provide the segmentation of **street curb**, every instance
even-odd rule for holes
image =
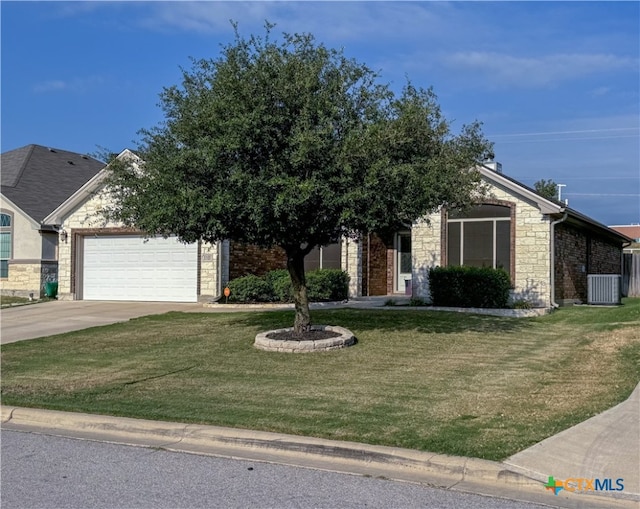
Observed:
[[[396,471],[408,470],[414,473],[449,478],[445,485],[450,487],[462,481],[501,483],[521,487],[540,489],[542,483],[511,471],[500,463],[485,460],[445,455],[399,448],[338,441],[316,438],[214,426],[166,422],[17,407],[0,406],[2,428],[18,430],[42,430],[54,434],[72,435],[78,438],[90,438],[98,435],[104,440],[113,442],[164,448],[171,450],[182,450],[215,454],[218,450],[234,452],[232,456],[237,457],[269,454],[290,461],[295,456],[329,459],[333,463],[359,463],[372,470],[382,469]]]
[[[67,438],[88,440],[249,461],[271,463],[422,484],[435,487],[516,500],[523,500],[548,506],[575,509],[601,509],[603,503],[612,508],[637,508],[636,501],[599,496],[568,494],[552,498],[544,488],[544,483],[515,471],[503,463],[473,458],[460,457],[406,449],[283,434],[205,425],[178,423],[0,405],[1,426],[2,430],[30,432]]]

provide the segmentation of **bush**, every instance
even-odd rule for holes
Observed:
[[[314,302],[321,301],[340,301],[348,298],[348,289],[349,277],[347,273],[338,269],[320,269],[308,273],[306,278],[307,282],[307,290],[309,300]]]
[[[467,267],[436,267],[429,270],[429,282],[433,306],[460,307],[499,308],[506,308],[509,299],[510,281],[509,275],[502,269]]]
[[[282,269],[268,272],[263,278],[253,275],[244,276],[230,281],[228,285],[230,291],[229,302],[294,302],[292,285],[288,271]],[[346,272],[335,269],[320,269],[306,274],[308,299],[312,302],[325,301],[339,301],[348,298],[348,289],[349,277]]]
[[[230,291],[229,302],[269,302],[275,300],[272,286],[264,279],[254,275],[247,275],[233,280],[228,283]]]
[[[267,273],[264,278],[271,287],[274,300],[281,302],[293,302],[293,291],[290,276],[286,269],[281,269],[279,270],[274,270]]]

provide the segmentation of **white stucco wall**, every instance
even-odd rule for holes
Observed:
[[[12,214],[12,259],[19,260],[41,260],[42,250],[41,237],[39,231],[39,225],[18,208],[3,199],[0,199],[0,207],[4,213]]]
[[[8,275],[7,279],[0,279],[0,291],[5,295],[11,295],[27,297],[32,294],[37,298],[43,294],[43,285],[45,281],[56,281],[56,263],[42,263],[43,255],[43,238],[39,230],[40,226],[20,209],[2,197],[0,201],[0,210],[12,216],[11,231],[11,256],[9,260]],[[47,234],[47,246],[45,259],[50,261],[55,260],[55,245],[57,241],[55,234]]]

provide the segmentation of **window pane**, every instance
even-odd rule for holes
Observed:
[[[506,217],[510,217],[510,207],[506,206],[485,204],[479,206],[473,207],[465,213],[461,213],[453,210],[449,215],[450,218],[483,218]]]
[[[400,252],[400,273],[412,273],[411,252],[411,234],[402,234],[399,236]]]
[[[510,221],[496,221],[496,268],[502,268],[508,272],[510,272]]]
[[[6,260],[0,260],[0,278],[7,278],[8,276],[8,261]]]
[[[320,249],[315,247],[310,253],[306,255],[304,263],[305,268],[305,272],[316,270],[320,268]]]
[[[448,223],[447,248],[447,255],[448,265],[456,266],[460,265],[460,231],[461,223],[457,222]]]
[[[465,222],[463,228],[463,236],[464,240],[463,253],[463,265],[481,267],[493,267],[493,222],[486,222]]]
[[[331,244],[322,248],[322,269],[341,269],[341,247],[339,242],[335,244]]]
[[[11,256],[11,232],[0,232],[0,259],[9,259]]]
[[[11,216],[7,214],[2,213],[1,215],[0,213],[0,227],[7,227],[11,226]]]

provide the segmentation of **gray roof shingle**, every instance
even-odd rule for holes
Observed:
[[[76,153],[32,144],[1,154],[1,190],[3,194],[37,222],[42,224],[42,220],[103,168],[105,164],[91,157]]]

